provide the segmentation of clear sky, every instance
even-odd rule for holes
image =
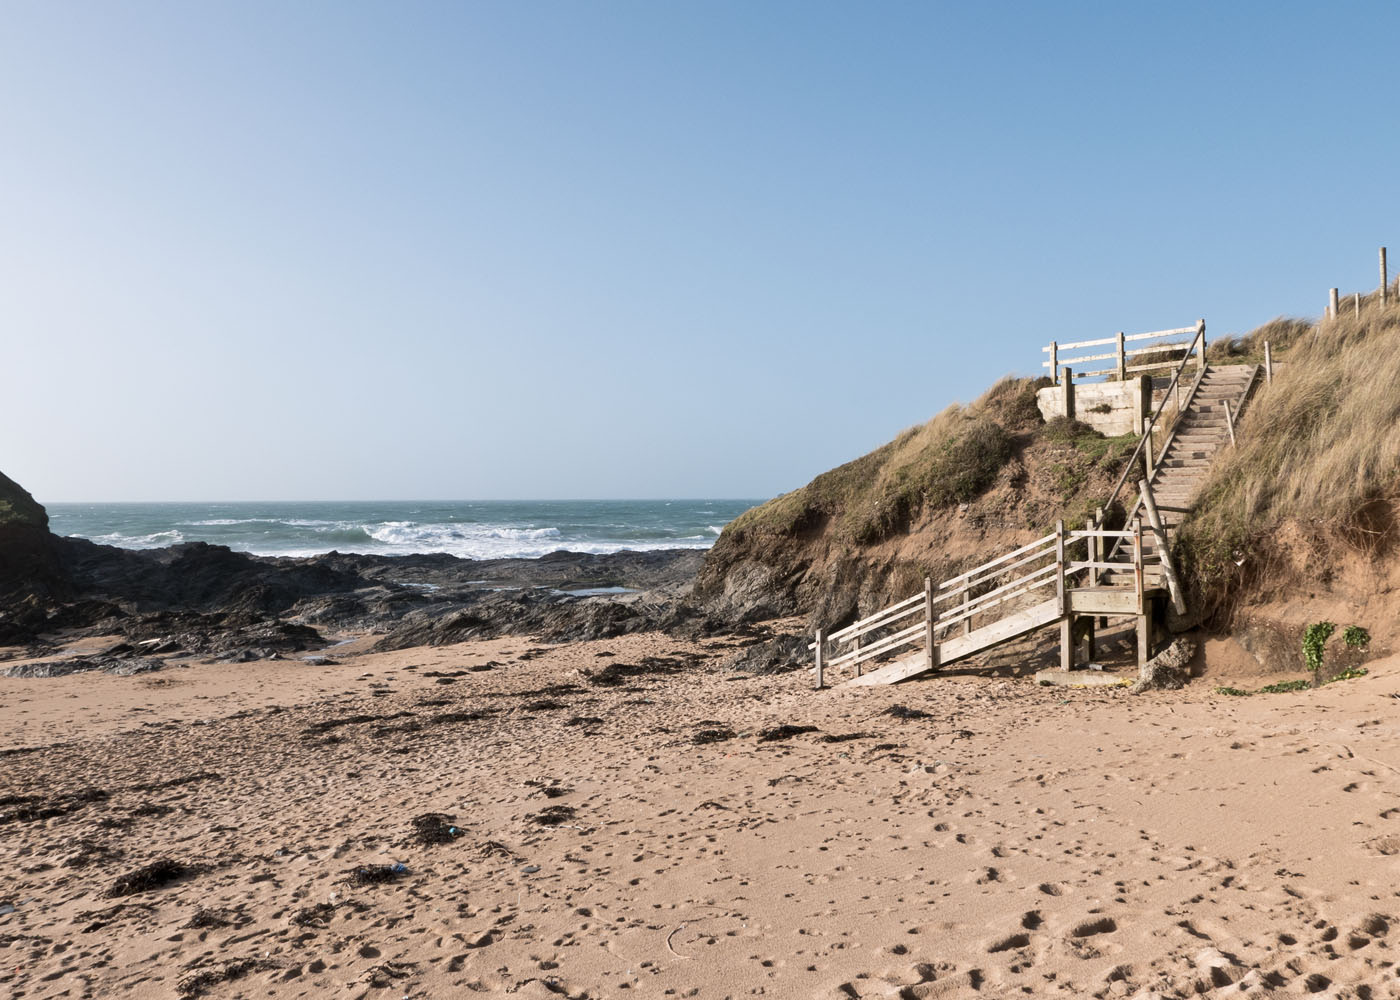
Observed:
[[[1010,373],[1034,373],[1044,344],[1207,321],[1211,336],[1242,332],[1278,314],[1317,315],[1330,286],[1372,288],[1377,247],[1391,241],[1400,265],[1400,91],[1395,90],[1400,4],[723,2],[347,2],[0,0],[0,332],[4,345],[0,467],[45,501],[120,500],[768,496],[793,488]]]

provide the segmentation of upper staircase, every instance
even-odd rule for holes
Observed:
[[[827,672],[850,668],[850,686],[894,683],[955,662],[1055,623],[1061,625],[1061,667],[1071,669],[1075,644],[1085,640],[1092,651],[1094,622],[1097,617],[1128,616],[1137,618],[1140,663],[1146,663],[1152,642],[1154,602],[1169,595],[1180,611],[1186,610],[1170,557],[1168,534],[1190,514],[1212,461],[1234,439],[1236,419],[1261,375],[1256,365],[1207,366],[1204,362],[1205,342],[1203,321],[1175,369],[1110,497],[1085,530],[1067,531],[1061,521],[1055,532],[936,585],[926,579],[924,591],[826,636],[819,628],[813,645],[818,688]],[[1141,459],[1145,476],[1137,480],[1139,491],[1121,529],[1107,530],[1107,514]],[[1182,377],[1193,356],[1198,368],[1188,386]],[[1171,410],[1177,418],[1163,438],[1164,414]]]

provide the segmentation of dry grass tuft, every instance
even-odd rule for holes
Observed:
[[[1400,306],[1371,304],[1358,318],[1344,312],[1340,319],[1315,328],[1297,321],[1277,320],[1242,340],[1235,361],[1270,339],[1278,357],[1280,340],[1293,342],[1271,385],[1261,388],[1241,419],[1238,449],[1220,456],[1203,491],[1196,515],[1183,526],[1179,543],[1186,571],[1205,611],[1228,613],[1231,597],[1267,569],[1270,540],[1286,523],[1299,527],[1324,551],[1329,544],[1364,550],[1383,544],[1390,530],[1388,512],[1377,522],[1379,508],[1389,512],[1400,487],[1400,322]]]

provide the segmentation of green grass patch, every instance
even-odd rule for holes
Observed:
[[[1251,692],[1242,689],[1226,686],[1219,686],[1214,689],[1216,694],[1235,697],[1245,697],[1250,696]]]
[[[1284,693],[1308,689],[1313,686],[1311,681],[1303,679],[1279,682],[1265,686],[1259,689],[1259,693]]]
[[[1334,677],[1329,679],[1326,683],[1332,683],[1364,677],[1368,675],[1368,670],[1363,667],[1355,667],[1346,669]]]

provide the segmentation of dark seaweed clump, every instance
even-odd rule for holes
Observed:
[[[441,813],[425,813],[413,818],[410,824],[413,830],[413,837],[419,843],[426,846],[436,845],[453,842],[463,831],[455,825],[453,816]]]
[[[115,880],[105,893],[108,898],[120,897],[162,887],[192,873],[193,869],[170,858],[163,858],[126,874]]]
[[[818,727],[809,725],[802,726],[787,724],[763,730],[758,737],[758,742],[769,742],[786,740],[799,735],[812,732],[819,732]]]

